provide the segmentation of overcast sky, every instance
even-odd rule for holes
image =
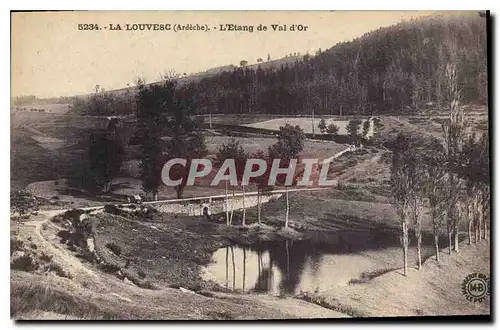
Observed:
[[[90,93],[96,84],[107,90],[121,88],[133,83],[139,77],[145,78],[147,82],[157,81],[161,72],[172,69],[179,73],[190,73],[224,65],[238,65],[241,59],[253,64],[259,58],[266,60],[269,53],[274,60],[294,52],[314,54],[318,48],[327,49],[339,42],[351,40],[369,31],[415,17],[432,14],[428,12],[373,11],[366,12],[201,12],[78,12],[12,13],[11,71],[12,95],[36,95],[40,97],[67,96]],[[125,31],[125,23],[195,24],[206,25],[212,30],[208,32],[196,31]],[[268,32],[219,32],[219,24],[255,25],[262,24],[268,26]],[[300,24],[308,26],[307,32],[274,32],[270,24]],[[78,24],[99,24],[100,31],[78,31]],[[122,31],[109,31],[109,24],[120,24]]]

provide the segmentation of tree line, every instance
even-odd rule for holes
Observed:
[[[487,101],[486,20],[478,16],[445,16],[410,21],[368,33],[352,41],[340,43],[316,56],[276,69],[260,69],[254,70],[241,68],[202,80],[191,89],[202,99],[202,113],[214,112],[229,113],[263,113],[287,115],[306,114],[314,110],[319,114],[351,114],[398,113],[406,107],[416,109],[431,102],[439,107],[447,102],[444,77],[440,74],[451,58],[456,57],[460,83],[463,87],[462,97],[465,103],[483,103]]]
[[[462,88],[462,103],[487,104],[487,39],[485,18],[472,14],[464,16],[437,16],[413,20],[373,31],[351,41],[340,43],[325,51],[319,52],[314,56],[307,55],[293,64],[287,64],[277,68],[257,69],[242,67],[205,78],[200,81],[180,86],[178,93],[196,100],[199,105],[197,114],[220,113],[255,113],[289,115],[308,114],[313,110],[319,115],[354,114],[370,115],[378,113],[397,114],[406,109],[418,109],[424,106],[441,107],[449,102],[445,79],[442,73],[450,60],[454,59],[459,73],[458,79]],[[89,114],[104,114],[131,113],[130,102],[134,97],[133,93],[116,96],[98,93],[87,100],[79,100],[74,108]]]
[[[449,254],[459,251],[459,235],[461,224],[467,223],[469,245],[487,238],[490,203],[489,132],[480,133],[473,131],[464,114],[464,107],[460,106],[461,92],[457,63],[452,61],[447,64],[443,73],[445,80],[445,91],[448,95],[449,118],[442,124],[444,139],[410,136],[400,133],[393,144],[393,153],[391,171],[391,186],[401,227],[403,252],[404,274],[407,274],[409,239],[409,230],[413,227],[417,246],[417,256],[418,270],[422,267],[421,251],[422,235],[422,220],[425,207],[429,210],[434,235],[436,259],[438,262],[440,251],[438,241],[441,234],[446,233]]]

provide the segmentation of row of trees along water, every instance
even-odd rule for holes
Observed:
[[[459,82],[458,65],[451,60],[446,66],[443,74],[448,103],[449,119],[442,124],[444,143],[438,139],[425,136],[413,137],[400,133],[393,144],[393,154],[391,172],[392,193],[396,202],[397,212],[401,225],[405,276],[407,272],[407,260],[409,244],[409,228],[413,227],[417,244],[417,260],[419,270],[422,265],[421,254],[423,209],[428,208],[435,239],[436,258],[439,262],[439,253],[438,238],[445,231],[448,238],[448,252],[459,251],[459,234],[461,223],[467,222],[469,245],[487,238],[490,207],[490,194],[489,139],[488,132],[475,133],[464,115],[464,107],[460,106],[462,88]]]
[[[279,68],[257,69],[242,67],[180,86],[178,93],[197,101],[197,114],[220,113],[258,113],[288,115],[309,114],[313,109],[318,114],[367,114],[382,113],[397,114],[406,108],[416,109],[424,105],[434,105],[439,107],[447,103],[446,82],[443,73],[447,64],[451,59],[455,61],[462,90],[462,101],[468,103],[487,104],[487,39],[485,18],[475,14],[465,15],[445,15],[413,20],[373,31],[351,41],[339,43],[330,49],[313,56],[307,55],[293,64],[286,64]],[[89,114],[131,114],[134,110],[135,88],[116,95],[97,90],[92,97],[75,101],[74,111]]]

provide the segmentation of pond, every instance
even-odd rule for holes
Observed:
[[[297,294],[302,291],[309,292],[328,290],[338,285],[348,284],[353,278],[358,278],[363,270],[380,268],[382,263],[374,258],[367,255],[367,251],[373,251],[387,259],[386,250],[391,249],[392,255],[399,252],[400,241],[397,232],[383,233],[368,230],[364,231],[320,232],[310,233],[310,237],[306,240],[293,241],[289,240],[257,243],[247,246],[230,246],[219,249],[212,256],[213,262],[205,270],[205,277],[212,280],[229,289],[247,292],[258,292],[276,295],[285,294]],[[428,247],[424,251],[424,255],[428,255],[432,250]]]

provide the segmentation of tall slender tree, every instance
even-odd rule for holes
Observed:
[[[432,139],[428,145],[428,147],[422,158],[423,164],[425,166],[423,180],[424,178],[423,188],[424,194],[427,198],[429,207],[429,212],[431,219],[433,231],[436,257],[436,261],[439,261],[439,237],[441,233],[443,222],[443,213],[446,201],[445,196],[446,189],[445,186],[446,182],[445,178],[446,170],[442,165],[445,161],[443,146],[437,139]]]
[[[299,153],[303,150],[304,146],[305,135],[302,129],[298,125],[294,126],[287,124],[281,128],[277,135],[278,140],[277,143],[269,147],[269,155],[271,159],[280,159],[280,167],[287,167],[291,165],[292,160],[298,161]],[[285,175],[278,175],[277,181],[284,183],[285,187],[286,208],[285,213],[285,227],[288,227],[289,221],[289,202],[288,185],[285,181]],[[292,180],[292,185],[296,183],[296,176]]]
[[[404,275],[407,276],[408,254],[409,240],[408,231],[409,233],[408,209],[411,196],[411,189],[408,176],[408,169],[405,163],[405,157],[410,148],[408,139],[404,134],[400,133],[396,138],[392,161],[391,172],[391,186],[392,194],[396,202],[398,215],[401,227],[401,239],[403,251],[403,261]]]

